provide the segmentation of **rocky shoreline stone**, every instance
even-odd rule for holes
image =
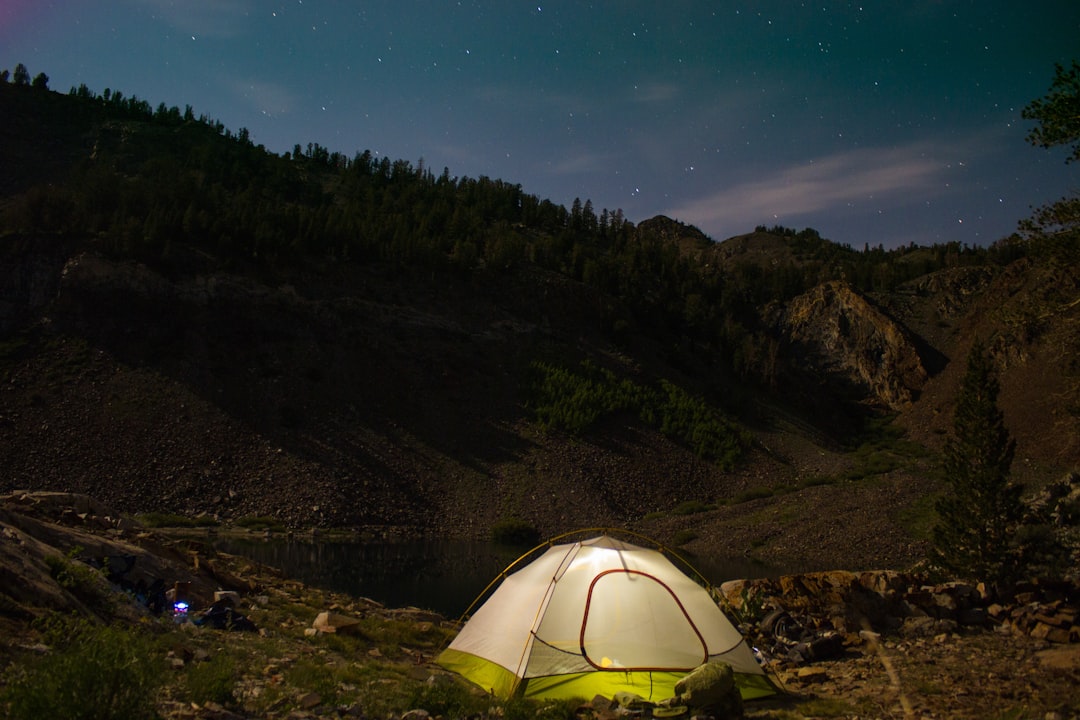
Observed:
[[[740,627],[749,638],[776,631],[775,614],[782,611],[809,635],[837,634],[849,645],[886,633],[909,637],[930,637],[963,629],[986,629],[1001,633],[1013,633],[1060,644],[1080,642],[1080,584],[1063,581],[1028,581],[997,591],[982,583],[948,582],[932,583],[925,574],[883,570],[862,572],[834,571],[785,576],[775,579],[746,579],[727,582],[719,588],[722,600],[741,621]],[[774,615],[772,624],[761,622]]]

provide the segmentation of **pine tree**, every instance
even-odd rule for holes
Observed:
[[[1021,488],[1010,482],[1009,476],[1016,445],[1005,427],[1003,414],[997,405],[999,386],[990,358],[977,338],[968,356],[966,371],[957,400],[952,437],[947,440],[944,449],[943,468],[948,486],[947,491],[937,502],[938,525],[934,528],[932,559],[937,565],[962,577],[999,582],[1013,578],[1017,568],[1011,545],[1022,516],[1020,498]]]
[[[1072,144],[1071,153],[1066,162],[1080,161],[1080,62],[1073,60],[1069,68],[1059,64],[1055,64],[1055,76],[1050,90],[1045,97],[1032,102],[1022,110],[1022,117],[1029,120],[1036,120],[1039,124],[1029,132],[1027,138],[1030,143],[1046,148],[1054,146]]]
[[[29,71],[24,64],[20,63],[16,65],[13,76],[13,83],[18,86],[29,86],[31,82]]]

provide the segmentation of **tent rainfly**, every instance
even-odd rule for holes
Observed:
[[[618,692],[631,692],[654,702],[673,697],[675,684],[693,669],[711,660],[730,663],[744,700],[776,693],[746,642],[705,589],[681,571],[659,550],[643,548],[604,535],[585,541],[554,545],[527,566],[509,575],[471,618],[437,661],[500,698],[521,696],[541,699],[611,697]]]

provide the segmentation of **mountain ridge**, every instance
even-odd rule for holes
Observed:
[[[585,525],[635,526],[693,549],[825,569],[913,562],[921,557],[926,500],[936,489],[933,456],[949,428],[952,402],[967,346],[975,335],[989,338],[1002,374],[1002,404],[1018,445],[1017,476],[1034,489],[1080,464],[1074,369],[1066,349],[1077,345],[1077,272],[1003,246],[985,251],[958,246],[854,251],[810,232],[766,227],[715,244],[694,227],[661,216],[634,224],[614,212],[577,204],[568,211],[501,181],[439,178],[405,163],[332,155],[315,146],[304,157],[277,157],[199,121],[149,116],[101,99],[0,87],[0,116],[21,116],[0,211],[0,325],[6,405],[0,424],[2,491],[20,488],[87,493],[124,511],[273,517],[293,527],[396,527],[414,531],[485,537],[501,521],[520,518],[546,536]],[[585,360],[642,389],[667,381],[702,400],[713,416],[735,419],[752,437],[733,470],[697,455],[694,446],[625,408],[605,412],[582,433],[544,425],[536,416],[535,373],[539,362],[575,371]],[[840,511],[859,526],[837,532]]]

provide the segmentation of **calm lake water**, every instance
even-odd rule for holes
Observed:
[[[222,538],[213,541],[214,547],[223,552],[239,555],[279,569],[287,576],[313,586],[372,599],[390,607],[418,607],[433,610],[449,618],[460,617],[498,574],[530,548],[509,547],[488,542],[440,540],[378,541],[323,541],[306,538]],[[714,586],[735,578],[776,576],[776,571],[754,563],[715,563],[700,557],[685,557]]]

